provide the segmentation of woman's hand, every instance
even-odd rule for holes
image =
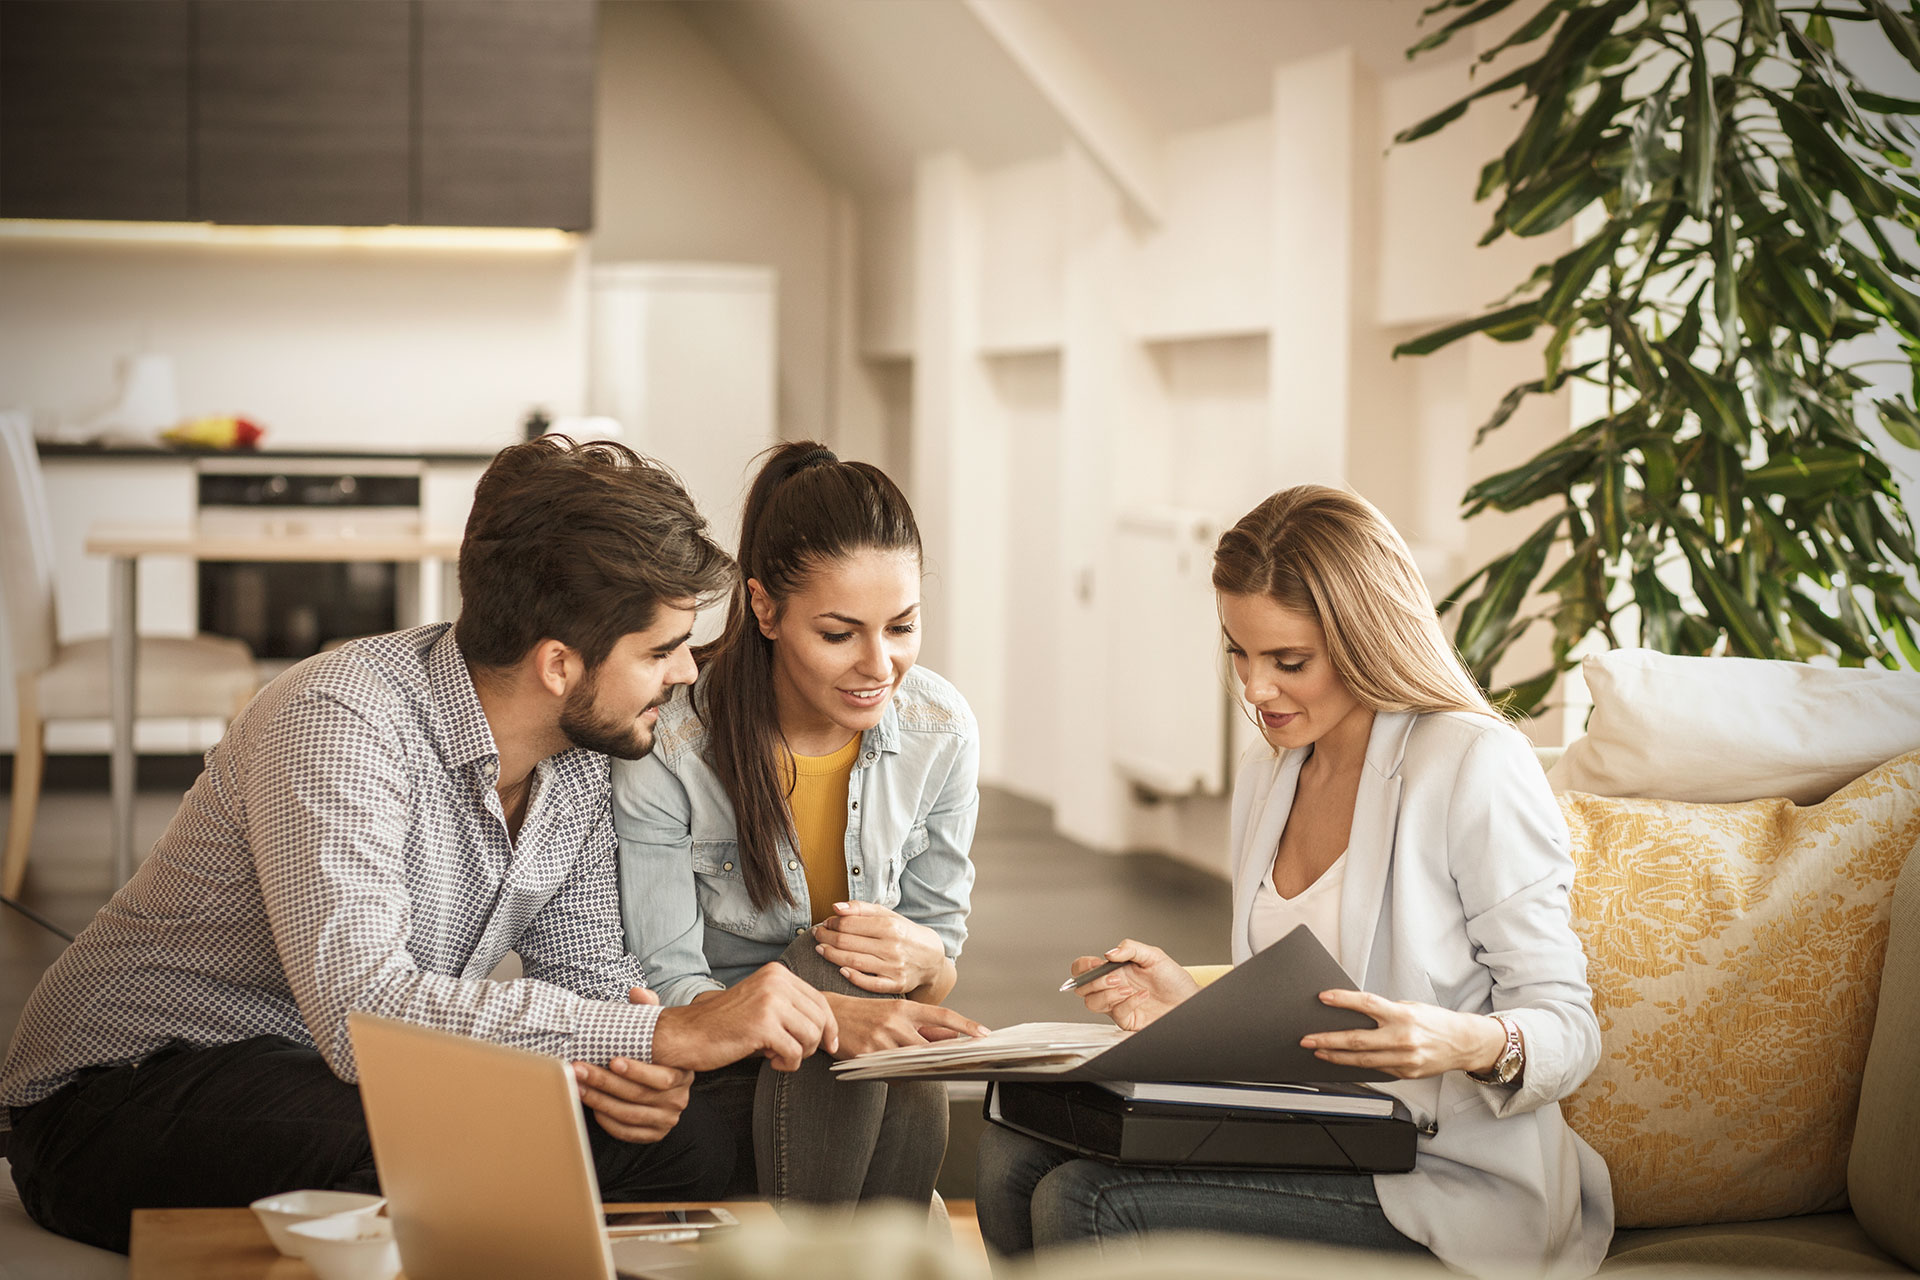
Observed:
[[[835,1058],[843,1059],[869,1052],[967,1036],[987,1035],[988,1028],[944,1006],[899,999],[871,999],[830,993],[825,996],[835,1014],[841,1036]]]
[[[1118,1026],[1129,1031],[1139,1030],[1200,990],[1192,976],[1159,948],[1127,939],[1101,956],[1082,956],[1073,961],[1069,970],[1077,976],[1107,961],[1127,961],[1127,965],[1077,990],[1089,1010],[1109,1016]]]
[[[1377,1021],[1376,1029],[1317,1033],[1304,1037],[1300,1045],[1314,1051],[1316,1058],[1333,1063],[1377,1069],[1402,1080],[1431,1077],[1452,1070],[1485,1071],[1493,1066],[1506,1046],[1506,1032],[1498,1021],[1486,1015],[1464,1013],[1425,1003],[1394,1001],[1371,993],[1347,990],[1322,991],[1319,999],[1329,1006],[1356,1010]]]
[[[813,927],[817,952],[857,987],[878,994],[910,994],[929,984],[942,974],[947,960],[941,938],[931,929],[876,903],[856,902],[834,903],[834,916]]]

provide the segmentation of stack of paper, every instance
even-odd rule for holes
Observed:
[[[981,1037],[954,1039],[869,1053],[832,1065],[835,1073],[849,1079],[887,1078],[894,1079],[946,1075],[958,1072],[1009,1070],[1039,1073],[1069,1072],[1125,1039],[1132,1034],[1110,1024],[1059,1023],[1028,1023],[998,1030]]]
[[[1102,1082],[1101,1087],[1121,1096],[1138,1101],[1194,1104],[1245,1109],[1302,1112],[1349,1116],[1391,1116],[1395,1099],[1361,1084],[1282,1085],[1229,1082]]]

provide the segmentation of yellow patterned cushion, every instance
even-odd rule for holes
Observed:
[[[1574,924],[1585,946],[1602,1036],[1601,1062],[1591,1077],[1563,1106],[1567,1120],[1605,1159],[1612,1174],[1618,1226],[1645,1227],[1766,1219],[1818,1211],[1844,1204],[1848,1153],[1876,1005],[1894,881],[1920,837],[1920,751],[1877,768],[1817,805],[1799,808],[1782,799],[1717,805],[1565,794],[1561,798],[1579,868],[1573,895]]]

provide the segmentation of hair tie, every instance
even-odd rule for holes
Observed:
[[[791,471],[798,472],[818,464],[839,462],[838,456],[831,449],[821,446],[811,450],[795,461]]]

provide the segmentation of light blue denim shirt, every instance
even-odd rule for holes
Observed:
[[[685,691],[660,709],[653,752],[637,762],[613,761],[612,802],[619,847],[620,904],[627,948],[641,959],[650,986],[666,1005],[684,1005],[700,993],[737,982],[772,960],[811,925],[831,914],[831,904],[810,903],[801,860],[785,836],[779,848],[794,906],[777,901],[758,911],[746,891],[732,806],[706,759],[706,732]],[[938,933],[949,958],[957,959],[963,944],[974,872],[969,853],[977,819],[978,725],[968,705],[949,681],[917,666],[901,681],[878,725],[864,732],[849,787],[845,850],[850,897],[888,907]]]

